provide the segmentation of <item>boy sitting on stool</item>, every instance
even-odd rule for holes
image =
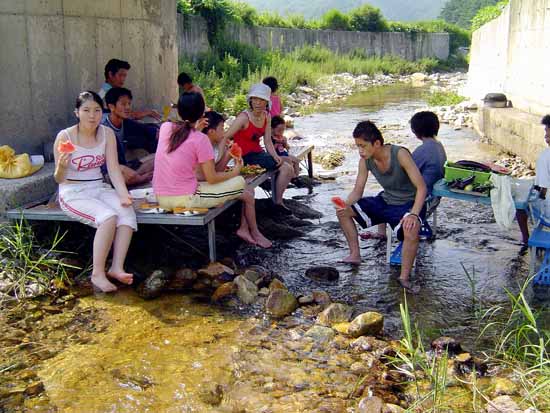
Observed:
[[[353,219],[365,228],[381,223],[389,223],[391,227],[398,230],[397,236],[400,240],[404,240],[401,271],[399,282],[405,288],[410,289],[409,277],[417,251],[419,240],[419,232],[425,213],[423,206],[427,192],[424,181],[408,150],[397,145],[385,144],[381,132],[370,120],[358,123],[352,134],[359,152],[360,158],[355,186],[347,198],[345,208],[336,207],[336,212],[350,249],[350,255],[342,261],[358,265],[361,261],[357,229]],[[375,197],[362,197],[367,180],[369,171],[373,173],[379,183],[384,190]]]

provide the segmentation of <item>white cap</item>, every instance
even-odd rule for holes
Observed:
[[[268,102],[267,110],[271,110],[271,102],[270,98],[271,94],[271,88],[263,83],[259,83],[252,85],[249,92],[247,96],[247,101],[249,105],[252,97],[259,98]]]

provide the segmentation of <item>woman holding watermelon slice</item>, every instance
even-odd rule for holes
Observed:
[[[55,168],[54,178],[59,185],[59,202],[62,210],[72,218],[96,228],[93,246],[93,266],[91,280],[94,286],[105,293],[114,291],[118,288],[109,281],[108,277],[126,284],[133,283],[133,275],[124,271],[124,264],[133,232],[137,230],[136,218],[128,192],[118,165],[116,139],[111,129],[100,125],[103,102],[96,93],[88,91],[80,94],[77,99],[75,113],[79,121],[77,125],[63,130],[58,134],[54,146]],[[114,189],[104,183],[101,168],[106,163]],[[106,259],[113,246],[113,255],[111,267],[106,271]]]

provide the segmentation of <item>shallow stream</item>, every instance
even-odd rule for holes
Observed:
[[[281,323],[272,322],[261,314],[226,309],[199,301],[192,295],[167,295],[152,301],[142,301],[131,289],[111,296],[91,296],[67,303],[63,309],[27,309],[23,312],[5,312],[0,315],[3,337],[0,366],[3,375],[0,411],[23,411],[24,407],[34,412],[289,412],[352,412],[356,402],[347,396],[353,393],[361,376],[350,372],[350,366],[358,359],[347,352],[347,344],[336,338],[326,349],[303,337],[312,323],[312,318],[301,310]],[[329,293],[333,300],[353,304],[357,313],[371,308],[385,315],[385,333],[398,338],[400,329],[399,304],[403,302],[403,294],[396,281],[399,272],[385,264],[385,241],[362,241],[363,263],[357,269],[337,262],[347,254],[345,241],[338,226],[329,197],[346,195],[352,188],[359,157],[352,145],[351,132],[358,121],[368,118],[385,127],[384,134],[387,140],[413,149],[418,143],[409,131],[408,121],[413,113],[425,105],[421,97],[425,90],[400,86],[379,88],[354,96],[338,107],[327,107],[323,112],[296,119],[296,130],[308,138],[296,142],[316,145],[314,150],[339,149],[346,153],[345,163],[336,169],[341,174],[336,180],[326,181],[309,195],[305,189],[289,189],[288,196],[297,196],[325,215],[302,238],[276,243],[273,249],[260,251],[241,246],[235,255],[238,262],[263,265],[282,276],[287,286],[295,293],[306,293],[320,289]],[[418,326],[431,338],[447,335],[459,338],[468,350],[480,349],[487,344],[475,341],[479,331],[479,303],[485,308],[507,303],[506,289],[516,291],[527,275],[527,258],[519,254],[519,231],[501,231],[495,223],[490,208],[444,199],[438,210],[437,239],[432,242],[422,242],[412,278],[420,288],[419,294],[408,297],[409,310]],[[455,131],[443,124],[439,137],[450,159],[496,159],[497,151],[480,142],[470,130]],[[340,272],[340,280],[330,283],[314,281],[304,276],[305,270],[314,265],[334,265]],[[34,397],[27,386],[29,382],[42,384]],[[529,298],[540,308],[548,304],[529,293]],[[367,192],[375,194],[379,187],[369,179]],[[369,374],[377,375],[375,367]]]

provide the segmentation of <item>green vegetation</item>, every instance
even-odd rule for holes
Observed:
[[[474,31],[476,30],[486,23],[498,17],[502,12],[505,7],[509,2],[509,0],[503,0],[496,4],[496,5],[484,7],[485,8],[480,9],[472,19],[472,23],[471,30]]]
[[[450,36],[450,50],[452,55],[458,47],[465,47],[469,46],[471,39],[470,33],[466,30],[442,20],[424,21],[412,23],[394,22],[388,22],[378,8],[365,4],[352,10],[347,14],[337,9],[331,9],[321,16],[319,20],[307,20],[301,15],[294,14],[284,17],[275,12],[264,12],[260,14],[248,4],[240,2],[232,2],[228,0],[179,0],[178,9],[181,13],[201,15],[207,22],[210,44],[215,45],[218,41],[222,41],[221,36],[227,22],[233,22],[253,26],[281,27],[286,28],[366,31],[392,31],[414,33],[436,33],[447,32]]]
[[[516,384],[520,387],[518,400],[524,405],[535,407],[540,411],[548,411],[550,407],[550,331],[540,323],[545,318],[533,310],[526,299],[527,291],[531,288],[532,278],[527,279],[516,294],[508,291],[509,305],[492,307],[480,314],[482,305],[475,295],[475,278],[464,269],[472,288],[472,311],[482,327],[478,337],[485,339],[492,336],[494,343],[494,349],[485,354],[485,364],[504,366],[505,370],[499,368],[498,372],[512,375]],[[410,318],[406,294],[400,308],[404,335],[394,356],[389,361],[396,371],[411,381],[409,388],[414,390],[415,402],[409,407],[409,411],[438,412],[448,411],[451,406],[457,411],[457,388],[449,384],[450,380],[457,382],[462,386],[461,393],[466,395],[468,411],[483,411],[482,407],[490,400],[494,387],[478,384],[475,368],[472,374],[452,377],[448,368],[448,356],[446,352],[439,356],[431,354],[425,350],[423,333]]]
[[[56,250],[63,239],[65,234],[54,233],[49,247],[45,248],[38,242],[31,226],[20,220],[12,225],[3,225],[0,229],[0,255],[4,280],[11,279],[10,286],[5,293],[19,298],[35,295],[39,291],[47,292],[52,282],[58,281],[62,283],[68,280],[67,270],[77,268],[66,263],[59,257],[67,252]],[[33,291],[33,284],[37,291]]]
[[[457,25],[466,29],[471,29],[472,20],[478,11],[485,7],[494,5],[500,0],[448,0],[441,12],[440,17],[446,21]]]
[[[195,62],[181,59],[180,70],[189,73],[197,84],[201,85],[205,91],[207,101],[213,109],[233,114],[239,112],[246,104],[244,97],[251,84],[258,82],[264,77],[270,75],[277,77],[279,81],[281,94],[292,93],[298,86],[305,85],[314,86],[323,75],[347,72],[354,74],[367,74],[372,75],[378,73],[408,74],[416,72],[429,72],[438,68],[439,62],[434,59],[424,59],[414,62],[394,57],[374,58],[367,58],[360,52],[343,55],[337,55],[325,48],[318,46],[307,46],[287,54],[276,51],[268,52],[243,44],[226,42],[218,45],[215,49],[201,56]]]
[[[433,92],[426,98],[428,105],[433,106],[446,106],[455,105],[460,103],[465,100],[465,97],[459,95],[453,92]]]

